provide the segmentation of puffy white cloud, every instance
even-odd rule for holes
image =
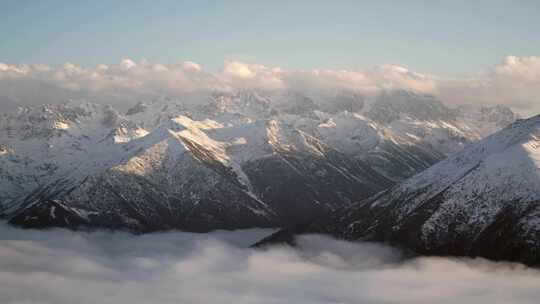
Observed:
[[[529,83],[538,84],[540,77],[540,57],[525,57],[507,56],[504,60],[502,64],[497,65],[494,69],[493,73],[497,78],[501,78],[520,79],[525,83]]]
[[[121,69],[126,71],[136,66],[137,66],[135,62],[130,59],[122,59],[120,63],[120,67]]]
[[[254,78],[255,74],[250,68],[248,65],[240,62],[234,61],[225,62],[225,65],[223,70],[223,74],[227,76],[249,79],[250,78]]]
[[[194,73],[202,71],[202,67],[198,64],[194,62],[190,61],[186,61],[181,64],[183,70],[187,71],[188,72],[194,72]]]
[[[263,65],[251,64],[235,61],[226,61],[222,70],[215,75],[221,83],[227,86],[229,90],[248,89],[256,89],[269,90],[284,89],[284,84],[281,75],[281,70],[264,66]]]
[[[305,91],[314,91],[321,90],[325,91],[340,90],[350,90],[370,94],[375,92],[380,89],[372,77],[365,72],[359,71],[317,69],[310,71],[291,71],[283,72],[283,78],[286,83],[286,87],[294,90]]]
[[[268,230],[254,230],[200,234],[173,232],[135,236],[123,233],[96,232],[88,233],[59,230],[45,231],[20,230],[0,225],[0,303],[10,304],[21,303],[113,303],[117,304],[128,303],[277,303],[421,303],[537,303],[540,292],[540,271],[519,265],[467,259],[424,258],[402,261],[399,252],[392,248],[376,244],[343,242],[320,236],[306,236],[299,239],[300,249],[278,247],[263,251],[246,248],[249,244],[267,234]]]
[[[10,77],[14,78],[19,77],[25,76],[26,75],[32,70],[30,66],[25,65],[15,66],[17,65],[12,65],[0,62],[0,79]]]
[[[374,77],[376,77],[382,88],[389,90],[396,89],[406,89],[421,92],[435,94],[437,91],[437,79],[433,76],[425,75],[411,71],[405,67],[396,65],[383,65],[374,73]]]
[[[348,90],[364,94],[376,94],[382,90],[404,89],[437,95],[444,102],[451,105],[472,104],[503,104],[511,107],[525,115],[540,114],[540,57],[523,57],[507,56],[504,61],[485,72],[469,78],[452,79],[419,73],[398,65],[385,65],[365,70],[335,70],[325,69],[303,70],[292,70],[234,61],[226,61],[222,69],[216,72],[205,71],[199,64],[188,61],[175,64],[163,64],[153,63],[143,60],[137,63],[130,59],[123,59],[117,64],[107,65],[101,64],[93,68],[84,68],[68,62],[61,67],[52,67],[44,65],[12,65],[0,62],[0,88],[10,87],[0,92],[1,103],[8,99],[20,103],[40,103],[59,102],[64,100],[53,100],[56,93],[58,99],[83,97],[97,102],[103,101],[119,105],[127,103],[131,105],[141,99],[158,97],[164,95],[179,96],[187,92],[215,90],[232,91],[246,89],[307,91],[316,92]],[[28,96],[44,96],[41,100],[29,100]],[[29,95],[28,90],[35,93]],[[49,89],[49,93],[42,92]]]
[[[438,84],[438,93],[441,98],[448,103],[463,104],[501,104],[509,106],[525,115],[531,115],[540,114],[540,57],[524,57],[508,56],[499,64],[479,76],[467,79],[454,79],[440,80]]]

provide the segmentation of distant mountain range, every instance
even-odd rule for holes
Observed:
[[[506,107],[449,108],[433,97],[405,91],[387,91],[375,97],[367,97],[344,91],[319,95],[287,91],[242,91],[234,93],[214,92],[190,94],[178,99],[165,98],[139,103],[123,114],[111,107],[80,101],[18,109],[15,113],[0,115],[0,216],[21,227],[111,228],[142,232],[170,229],[201,231],[255,227],[281,227],[297,225],[308,220],[337,214],[343,210],[371,210],[367,202],[385,200],[380,205],[393,210],[383,221],[393,224],[388,229],[415,231],[421,228],[396,225],[409,216],[425,198],[450,193],[449,185],[477,164],[465,157],[482,157],[474,146],[456,154],[465,147],[513,123],[518,117]],[[358,229],[350,225],[356,217],[351,213],[351,217],[340,217],[332,229],[337,234],[347,231],[342,224],[354,230],[346,238],[366,236],[357,230],[383,229],[378,225],[361,223]],[[441,219],[422,230],[434,246],[452,236],[440,236],[428,228],[445,222]],[[393,186],[445,159],[449,154],[454,156],[399,186]],[[438,198],[431,208],[448,205]],[[422,219],[414,222],[424,227],[426,214],[422,213]],[[468,183],[486,182],[481,175]],[[507,133],[526,122],[522,122],[502,131]],[[461,201],[465,192],[452,190]],[[432,252],[445,252],[444,245],[437,245],[439,249]],[[479,192],[470,192],[468,198],[472,200]],[[460,154],[464,164],[454,161]],[[483,217],[481,211],[473,216]],[[408,198],[395,201],[394,197]]]

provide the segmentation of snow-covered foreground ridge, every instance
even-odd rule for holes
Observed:
[[[334,214],[327,219],[314,222],[296,232],[325,232],[349,239],[366,239],[397,243],[424,254],[480,256],[496,259],[514,260],[532,264],[540,264],[540,115],[529,119],[519,121],[475,144],[470,145],[460,152],[380,194]]]
[[[173,228],[200,230],[293,224],[353,204],[429,167],[449,155],[514,121],[516,117],[508,108],[450,109],[432,97],[404,91],[386,92],[375,98],[366,98],[346,91],[330,95],[311,96],[295,92],[273,92],[243,91],[236,93],[195,93],[173,101],[167,98],[138,104],[123,114],[111,107],[84,102],[70,102],[62,105],[27,108],[0,117],[0,209],[2,216],[19,225],[37,227],[58,226],[75,227],[86,226],[118,228],[146,231]]]

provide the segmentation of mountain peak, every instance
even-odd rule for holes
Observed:
[[[327,218],[315,221],[305,227],[298,228],[294,233],[330,233],[341,238],[380,241],[399,244],[421,254],[454,255],[512,260],[539,265],[540,239],[540,115],[528,119],[517,121],[504,129],[468,147],[424,171],[381,193],[335,213]],[[278,241],[287,233],[283,231],[274,238]],[[273,242],[272,237],[264,242]]]
[[[443,120],[450,121],[456,118],[456,111],[445,106],[442,102],[431,95],[423,94],[402,90],[395,91],[383,91],[380,95],[376,97],[371,106],[367,115],[374,120],[383,123],[390,123],[398,119],[404,115],[415,119],[427,121],[432,120]]]

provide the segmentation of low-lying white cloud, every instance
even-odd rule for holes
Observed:
[[[252,230],[198,234],[175,232],[135,236],[123,233],[97,232],[88,234],[58,230],[41,231],[22,230],[0,225],[0,303],[10,304],[21,303],[81,303],[131,303],[347,303],[537,303],[540,293],[540,271],[519,265],[466,259],[424,258],[402,261],[398,252],[392,248],[376,244],[344,242],[321,236],[306,236],[299,239],[300,249],[278,247],[263,251],[246,248],[250,243],[271,232],[267,230]]]
[[[143,99],[165,96],[175,97],[190,92],[214,90],[233,91],[248,89],[271,90],[320,91],[350,90],[363,94],[375,94],[382,90],[403,89],[436,95],[449,105],[478,104],[500,104],[509,106],[525,115],[540,114],[540,57],[524,57],[508,56],[499,64],[473,77],[453,79],[416,72],[400,65],[385,65],[365,70],[333,70],[325,69],[303,70],[293,70],[235,61],[226,61],[222,69],[216,72],[205,71],[199,64],[188,61],[175,64],[165,64],[151,63],[145,60],[138,62],[125,58],[117,64],[107,65],[101,64],[93,68],[84,68],[72,63],[67,63],[59,67],[52,67],[45,65],[14,65],[0,62],[0,105],[37,104],[64,101],[69,98],[88,98],[95,102],[103,101],[116,105],[131,105]]]

